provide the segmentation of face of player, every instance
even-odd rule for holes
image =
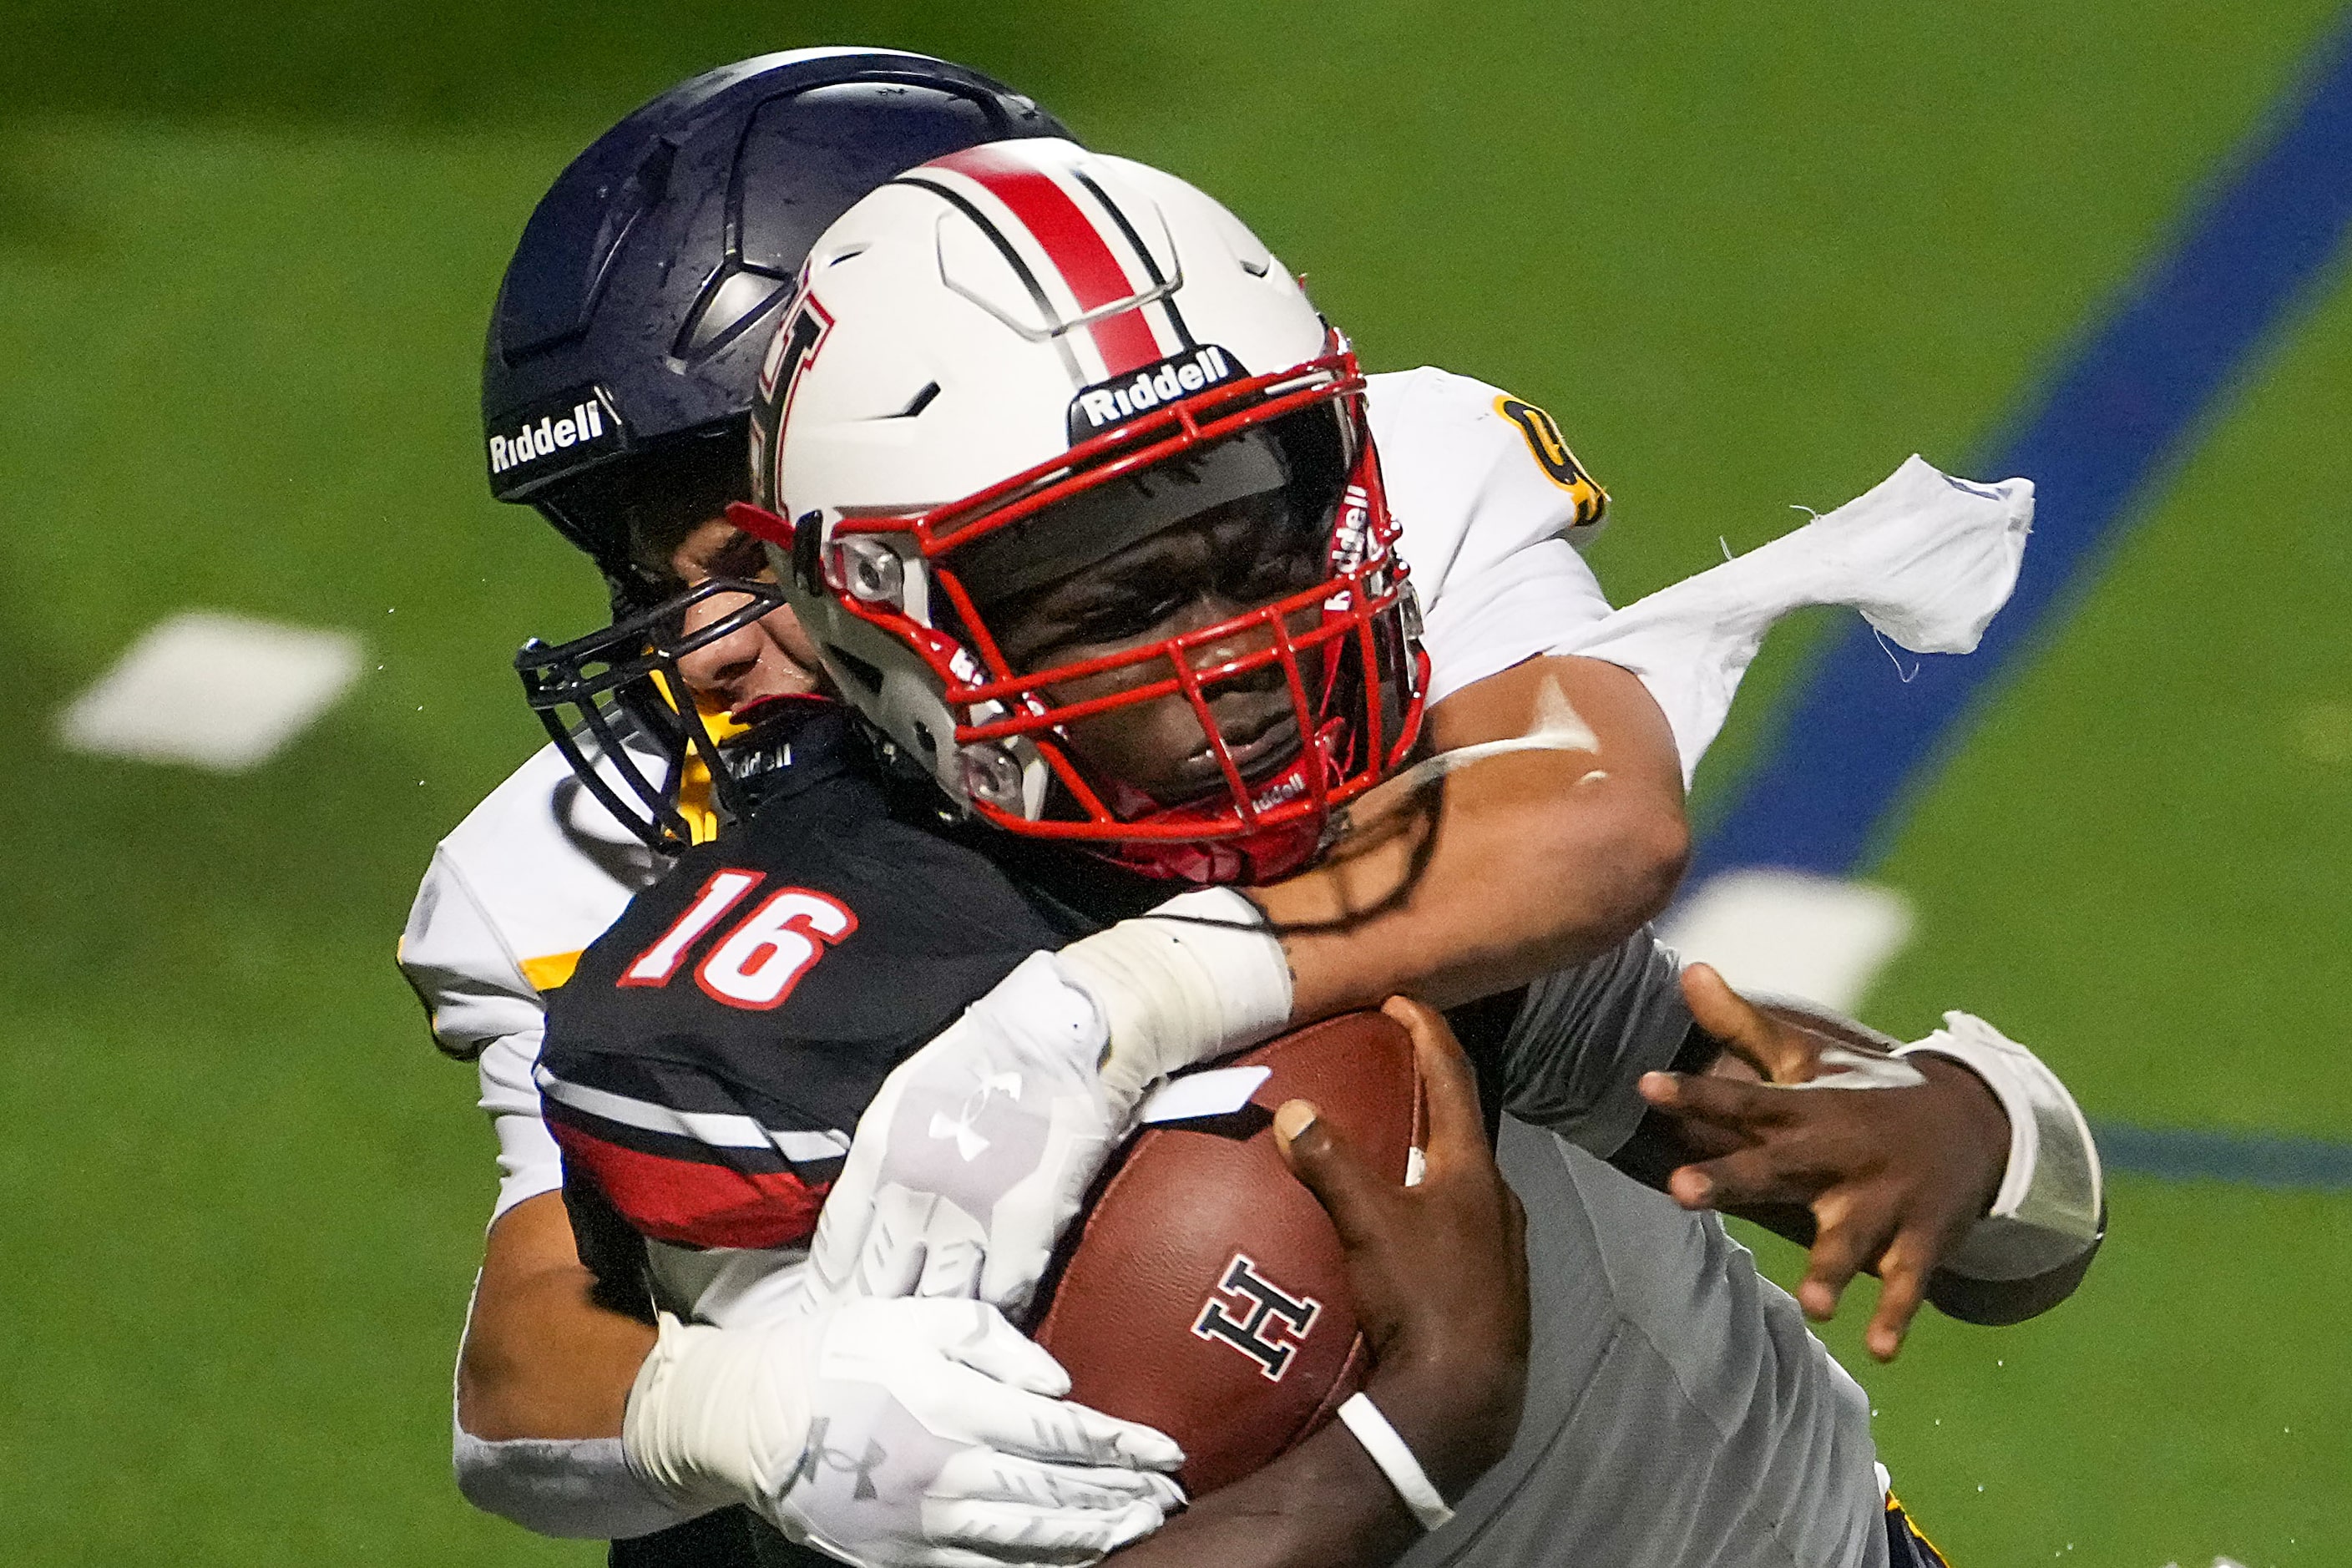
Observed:
[[[1208,627],[1311,587],[1328,574],[1326,528],[1294,518],[1278,491],[1225,503],[1151,535],[1080,571],[990,610],[989,620],[1009,663],[1025,673],[1112,655]],[[1070,745],[1088,766],[1139,788],[1164,805],[1178,805],[1224,787],[1223,773],[1193,708],[1180,691],[1151,701],[1110,709],[1066,727]],[[1236,766],[1252,782],[1281,772],[1301,751],[1299,727],[1282,666],[1271,664],[1206,689],[1207,707]],[[1077,703],[1134,689],[1167,678],[1165,661],[1150,660],[1051,686],[1055,703]],[[1273,627],[1259,624],[1192,650],[1192,668],[1202,670],[1272,646]],[[1313,628],[1320,611],[1311,605],[1285,620],[1294,636]],[[1300,655],[1301,673],[1312,690],[1320,683],[1315,656]]]
[[[814,645],[789,607],[780,607],[763,617],[678,659],[679,674],[703,705],[736,713],[772,698],[805,695],[824,689],[821,669]],[[716,577],[772,581],[772,573],[763,546],[720,517],[709,520],[694,527],[670,554],[668,563],[683,589],[695,587]],[[689,634],[742,606],[741,595],[719,593],[688,609],[684,631]]]

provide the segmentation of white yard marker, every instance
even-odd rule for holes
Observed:
[[[134,641],[114,666],[58,716],[58,742],[71,750],[233,773],[247,770],[269,757],[331,708],[357,679],[361,665],[361,640],[348,632],[290,626],[215,613],[190,611],[169,616]]]
[[[1914,917],[1901,894],[1882,887],[1778,868],[1728,871],[1707,881],[1660,921],[1659,938],[1686,957],[1709,963],[1736,987],[1791,994],[1850,1014],[1858,1005],[1884,967],[1900,952],[1911,934]]]

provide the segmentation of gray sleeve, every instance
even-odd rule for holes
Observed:
[[[1643,1072],[1670,1067],[1692,1024],[1678,984],[1683,962],[1645,927],[1612,952],[1579,966],[1549,973],[1530,985],[1505,1042],[1504,1110],[1521,1120],[1550,1130],[1598,1157],[1608,1159],[1631,1137],[1646,1107],[1633,1087]]]

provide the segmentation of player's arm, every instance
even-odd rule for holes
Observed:
[[[1891,1359],[1923,1299],[1964,1321],[2005,1325],[2048,1310],[2080,1284],[2105,1235],[2099,1157],[2085,1123],[2063,1083],[2030,1052],[1967,1014],[1948,1014],[1948,1027],[1908,1047],[1811,1004],[1743,999],[1705,965],[1693,965],[1682,982],[1695,1026],[1676,1070],[1646,1074],[1638,1089],[1652,1110],[1613,1162],[1689,1205],[1741,1214],[1807,1247],[1811,1257],[1798,1299],[1814,1318],[1828,1318],[1855,1272],[1875,1273],[1884,1283],[1866,1340],[1874,1354]]]
[[[1455,1010],[1455,1020],[1491,1064],[1504,1110],[1552,1131],[1650,1185],[1761,1222],[1815,1251],[1807,1304],[1825,1312],[1857,1267],[1893,1274],[1879,1330],[1898,1332],[1911,1313],[1904,1300],[1915,1286],[1950,1315],[1982,1323],[2011,1322],[2054,1306],[2080,1281],[2099,1234],[2096,1151],[2063,1083],[2023,1048],[1967,1016],[1913,1047],[1800,999],[1739,998],[1703,965],[1690,968],[1643,931],[1601,959],[1547,976],[1520,993]],[[1800,1082],[1838,1092],[1787,1093]]]
[[[1432,709],[1429,724],[1436,758],[1467,753],[1475,760],[1451,769],[1427,763],[1370,793],[1349,812],[1337,844],[1313,869],[1265,889],[1201,889],[1061,949],[1056,964],[1099,1008],[1109,1037],[1102,1071],[1113,1095],[1131,1101],[1152,1079],[1318,1019],[1402,993],[1445,1006],[1505,990],[1616,948],[1668,900],[1687,854],[1680,762],[1671,730],[1640,679],[1612,664],[1573,657],[1534,657],[1465,687]],[[1470,749],[1529,738],[1545,742],[1480,754]]]
[[[1385,380],[1374,403],[1388,491],[1406,530],[1401,542],[1424,609],[1431,685],[1423,752],[1461,761],[1489,746],[1539,742],[1462,766],[1429,763],[1354,805],[1329,851],[1313,869],[1251,893],[1281,936],[1295,984],[1288,1022],[1297,1025],[1402,992],[1446,1007],[1604,952],[1661,909],[1681,874],[1687,850],[1681,763],[1666,718],[1641,679],[1616,663],[1571,656],[1612,612],[1577,548],[1601,526],[1607,500],[1542,410],[1475,380],[1426,369]]]
[[[1003,1530],[1052,1537],[1095,1556],[1156,1526],[1180,1494],[1150,1469],[1172,1468],[1181,1457],[1163,1436],[1066,1403],[1061,1370],[992,1309],[970,1301],[861,1300],[728,1330],[657,1317],[643,1303],[642,1257],[633,1258],[619,1216],[589,1182],[518,1204],[495,1226],[460,1367],[458,1477],[472,1501],[542,1534],[610,1538],[641,1535],[730,1504],[747,1505],[798,1540],[822,1535],[877,1563],[984,1548]],[[836,1475],[842,1456],[876,1458],[878,1489],[857,1490],[856,1468]],[[603,1237],[602,1246],[574,1247],[582,1234]],[[930,1439],[897,1449],[919,1426]]]
[[[540,1096],[532,1079],[545,1025],[544,999],[517,963],[451,849],[445,846],[434,856],[400,942],[399,965],[422,1002],[439,1048],[475,1066],[480,1107],[489,1114],[499,1147],[501,1184],[460,1355],[457,1389],[458,1432],[484,1439],[614,1436],[618,1432],[619,1397],[651,1337],[648,1330],[593,1300],[594,1276],[583,1265],[562,1207],[561,1155],[541,1116]],[[541,1369],[568,1366],[580,1375],[559,1380],[539,1376]],[[592,1372],[602,1365],[620,1375],[599,1385]]]
[[[651,1489],[629,1467],[622,1440],[625,1400],[656,1338],[642,1310],[629,1310],[581,1259],[562,1193],[549,1192],[524,1200],[502,1214],[491,1227],[460,1353],[453,1457],[458,1488],[472,1505],[541,1534],[575,1539],[632,1539],[685,1522],[705,1510]]]
[[[504,1177],[460,1348],[453,1436],[453,1468],[460,1490],[476,1506],[541,1533],[572,1538],[618,1539],[646,1534],[683,1521],[695,1512],[648,1489],[629,1470],[620,1440],[623,1402],[654,1338],[643,1279],[641,1242],[616,1224],[584,1234],[566,1206],[561,1155],[542,1119],[530,1076],[541,1038],[535,1029],[492,1043],[478,1060],[485,1104],[500,1108],[494,1119]]]
[[[1472,684],[1441,704],[1432,721],[1442,749],[1521,737],[1538,726],[1572,727],[1590,747],[1512,750],[1424,780],[1403,778],[1376,793],[1360,835],[1337,862],[1250,898],[1230,888],[1198,889],[1051,953],[1046,972],[1081,997],[1089,1026],[1060,1033],[1042,1026],[1040,1009],[1009,1006],[1001,987],[899,1067],[862,1120],[816,1241],[814,1271],[827,1292],[975,1294],[1014,1311],[1027,1300],[1097,1167],[1153,1082],[1172,1072],[1266,1039],[1288,1026],[1401,993],[1439,1000],[1481,994],[1603,940],[1613,947],[1668,895],[1685,847],[1678,764],[1668,729],[1637,679],[1610,664],[1539,657]],[[1089,1119],[1087,1137],[1050,1138],[1047,1124],[1006,1132],[1000,1152],[1020,1146],[1024,1167],[1058,1174],[1038,1187],[1051,1200],[1015,1205],[963,1187],[958,1173],[902,1144],[897,1100],[1016,1069],[1052,1077]],[[886,1224],[883,1208],[919,1219]]]
[[[795,1539],[829,1541],[874,1563],[983,1561],[1044,1548],[1056,1560],[1080,1562],[1125,1542],[1122,1562],[1318,1568],[1393,1562],[1505,1453],[1517,1429],[1526,1375],[1528,1306],[1521,1215],[1485,1140],[1473,1073],[1439,1015],[1399,998],[1387,1008],[1412,1034],[1430,1119],[1423,1180],[1410,1188],[1377,1178],[1306,1101],[1284,1105],[1276,1121],[1284,1157],[1330,1213],[1345,1250],[1350,1292],[1371,1351],[1372,1375],[1338,1421],[1255,1475],[1199,1500],[1160,1525],[1172,1495],[1149,1472],[1176,1458],[1158,1435],[1062,1403],[1067,1382],[1044,1353],[977,1301],[849,1299],[783,1323],[735,1329],[662,1327],[660,1342],[631,1390],[624,1426],[633,1470],[683,1496],[749,1502]],[[895,1447],[918,1425],[950,1450],[978,1440],[893,1506],[891,1492],[847,1506],[856,1462],[904,1487]],[[925,1316],[952,1321],[952,1353],[930,1356],[907,1331]],[[829,1324],[876,1321],[872,1344],[836,1349]],[[822,1430],[822,1463],[795,1460],[790,1433]],[[815,1426],[829,1389],[843,1379],[863,1385]],[[1023,976],[1031,994],[1057,983],[1035,960]],[[903,1413],[877,1423],[868,1409],[878,1401]],[[1033,994],[1025,1016],[1050,1000]]]
[[[1116,1555],[1122,1566],[1220,1564],[1220,1568],[1355,1568],[1395,1561],[1506,1451],[1517,1426],[1529,1342],[1522,1215],[1486,1144],[1471,1069],[1441,1017],[1428,1009],[1398,998],[1386,1007],[1412,1033],[1431,1116],[1425,1176],[1414,1188],[1397,1187],[1373,1175],[1306,1101],[1283,1106],[1275,1124],[1286,1161],[1330,1212],[1346,1248],[1349,1284],[1375,1359],[1364,1396],[1409,1457],[1384,1468],[1351,1424],[1336,1421],[1265,1469],[1194,1502],[1154,1535]],[[1419,1510],[1406,1502],[1407,1490],[1420,1491]]]
[[[1762,637],[1780,616],[1806,604],[1851,603],[1885,634],[1914,651],[1969,651],[2011,593],[2032,514],[2032,486],[2020,479],[1987,487],[1953,480],[1916,458],[1866,495],[1781,539],[1569,633],[1566,626],[1600,605],[1589,575],[1560,540],[1540,536],[1547,506],[1582,489],[1575,517],[1599,498],[1539,412],[1504,398],[1528,449],[1483,415],[1458,433],[1464,445],[1504,436],[1462,537],[1468,564],[1447,562],[1427,626],[1433,667],[1502,671],[1463,686],[1431,708],[1430,738],[1439,755],[1545,731],[1572,732],[1591,750],[1529,751],[1487,758],[1445,774],[1440,792],[1417,791],[1410,775],[1360,804],[1334,853],[1312,872],[1253,894],[1281,935],[1295,979],[1294,1023],[1400,988],[1449,1005],[1510,987],[1602,953],[1664,904],[1685,862],[1682,785],[1716,734]],[[1433,414],[1461,388],[1432,383]]]
[[[1606,952],[1660,910],[1671,895],[1688,854],[1679,761],[1666,720],[1638,678],[1612,663],[1572,657],[1537,657],[1467,686],[1436,704],[1428,716],[1430,748],[1439,755],[1542,732],[1548,721],[1565,731],[1561,745],[1495,754],[1443,774],[1409,774],[1375,791],[1349,811],[1344,832],[1316,868],[1250,894],[1279,936],[1293,981],[1290,1023],[1303,1023],[1403,991],[1445,1006],[1493,993]]]
[[[458,1424],[482,1440],[618,1438],[628,1390],[656,1338],[653,1325],[622,1308],[581,1259],[561,1193],[545,1193],[515,1205],[492,1225],[460,1355],[457,1389]]]
[[[646,1533],[686,1518],[632,1481],[618,1442],[620,1402],[652,1336],[644,1323],[601,1304],[563,1211],[562,1158],[543,1121],[531,1074],[541,1046],[545,1005],[445,846],[428,870],[401,942],[400,964],[426,1010],[436,1042],[446,1053],[476,1064],[481,1108],[489,1113],[499,1149],[500,1192],[460,1348],[452,1434],[453,1468],[460,1489],[474,1505],[548,1535],[611,1539]]]

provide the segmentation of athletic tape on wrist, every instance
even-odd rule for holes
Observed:
[[[1937,1055],[1956,1061],[1979,1077],[1998,1098],[2010,1123],[2011,1140],[2007,1167],[1990,1209],[1945,1263],[1945,1267],[1967,1278],[1987,1280],[2029,1279],[2073,1261],[2098,1241],[2104,1224],[2103,1176],[2095,1142],[2078,1107],[2063,1084],[2033,1053],[1975,1016],[1954,1010],[1944,1014],[1946,1027],[1901,1049],[1900,1055]]]
[[[1087,993],[1102,1014],[1109,1039],[1101,1068],[1103,1080],[1116,1092],[1136,1096],[1159,1077],[1269,1038],[1288,1021],[1293,993],[1286,956],[1255,905],[1234,889],[1194,889],[1061,950],[1054,958],[1064,977]]]
[[[1455,1515],[1429,1479],[1411,1449],[1368,1394],[1359,1391],[1340,1405],[1336,1413],[1387,1479],[1425,1531],[1433,1531],[1452,1521]]]
[[[733,1330],[687,1324],[663,1311],[656,1342],[633,1383],[625,1411],[621,1443],[631,1471],[656,1495],[697,1512],[730,1503],[752,1503],[781,1494],[800,1465],[811,1418],[798,1341],[807,1331],[801,1321]]]

